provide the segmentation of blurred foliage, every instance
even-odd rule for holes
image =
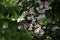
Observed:
[[[59,40],[60,34],[60,29],[53,32],[52,29],[51,31],[52,26],[56,25],[60,27],[60,21],[58,21],[58,23],[56,19],[60,20],[60,1],[57,0],[53,0],[55,1],[51,3],[53,4],[49,5],[53,8],[50,10],[46,10],[45,12],[46,18],[42,20],[42,25],[46,26],[47,28],[45,29],[43,30],[45,30],[45,34],[41,37],[35,36],[31,34],[29,34],[30,31],[26,29],[22,29],[20,30],[17,28],[19,24],[18,22],[17,24],[17,18],[24,12],[22,11],[28,10],[29,12],[29,8],[26,7],[30,6],[28,7],[34,7],[34,10],[37,15],[36,16],[40,15],[39,14],[36,9],[36,7],[40,6],[34,2],[36,1],[34,0],[29,1],[31,2],[28,1],[27,3],[27,0],[0,0],[0,40],[45,40],[46,36],[48,36],[48,35],[52,37],[52,39],[50,40]],[[56,21],[56,23],[57,24],[48,23],[49,20]],[[18,5],[19,2],[22,2],[23,3],[23,7],[19,6]],[[9,26],[5,29],[1,28],[4,26],[2,25],[6,25]],[[14,22],[12,19],[13,17],[15,20]],[[2,33],[2,31],[5,31],[5,33]],[[43,1],[45,0],[41,0]],[[26,21],[27,23],[27,20]],[[48,28],[49,27],[49,30]]]

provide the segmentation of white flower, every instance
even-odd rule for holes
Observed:
[[[18,21],[16,22],[20,22],[24,20],[25,20],[23,16],[22,16],[16,20]]]
[[[30,26],[28,30],[32,30],[32,28]]]
[[[40,28],[36,28],[38,29],[35,29],[34,33],[39,34]]]
[[[44,7],[47,8],[49,7],[50,3],[46,1],[45,2]]]
[[[26,29],[27,29],[27,24],[22,24],[24,25],[23,28]]]
[[[55,24],[57,22],[54,21],[51,23]]]
[[[32,22],[35,22],[37,20],[33,19]]]
[[[46,38],[51,40],[52,38],[49,36],[46,37]]]
[[[52,29],[52,31],[56,31],[56,29],[60,29],[58,26],[53,26]]]
[[[3,25],[2,29],[3,27],[3,29],[7,27],[8,26]]]
[[[31,20],[31,17],[27,17],[28,20]]]
[[[46,9],[42,9],[42,10],[37,11],[40,13],[44,13]]]
[[[44,29],[46,29],[45,25],[43,28]]]
[[[31,0],[26,0],[29,1]]]
[[[37,7],[36,10],[39,10],[39,7]]]
[[[29,13],[31,14],[35,14],[33,7],[31,8],[30,9]]]
[[[25,16],[24,17],[27,15],[27,11],[24,11],[21,16]]]
[[[33,25],[31,24],[30,23],[28,30],[32,30]]]
[[[38,36],[42,36],[44,33],[43,28],[42,30],[40,26],[39,28],[36,28],[34,32],[35,33],[40,35]]]
[[[18,29],[21,29],[23,27],[20,25],[19,24]]]
[[[13,19],[12,17],[12,21],[15,21],[14,17]]]
[[[39,32],[41,29],[41,27],[39,27],[35,29],[34,32],[34,33],[39,34]]]
[[[34,20],[34,16],[33,15],[26,18],[29,20],[32,20],[30,19]]]
[[[43,5],[40,5],[40,9],[44,8],[43,7]]]
[[[18,5],[19,6],[23,6],[21,1]]]
[[[40,31],[40,35],[41,37],[44,33],[43,29],[41,29]]]
[[[43,2],[39,0],[34,1],[37,3],[39,3],[39,5],[43,4]]]
[[[34,16],[32,14],[31,18],[34,19]]]
[[[48,6],[50,7],[46,8],[46,10],[52,9],[52,7]]]
[[[36,23],[35,28],[40,27],[42,26],[38,24],[37,25]]]
[[[45,17],[44,13],[43,15],[39,15],[38,18],[38,19],[45,18]]]

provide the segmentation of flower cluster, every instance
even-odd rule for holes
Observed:
[[[40,6],[36,7],[36,11],[37,10],[39,14],[40,15],[36,16],[38,14],[34,11],[34,7],[29,8],[29,11],[24,11],[21,16],[17,19],[17,22],[20,22],[25,20],[25,16],[27,15],[31,15],[26,17],[27,19],[28,20],[32,22],[25,24],[27,23],[23,23],[23,24],[18,26],[18,29],[24,28],[29,30],[34,30],[33,33],[37,34],[41,35],[40,36],[44,34],[44,30],[42,28],[41,24],[39,24],[39,20],[40,21],[45,18],[45,13],[44,15],[45,10],[53,9],[50,7],[51,2],[46,1],[44,2],[43,2],[39,0],[35,0],[35,3],[38,3],[39,5]],[[23,6],[21,2],[17,5]],[[45,28],[44,26],[43,28]],[[30,0],[28,0],[28,1],[29,1]],[[34,28],[35,29],[33,29],[33,28]]]

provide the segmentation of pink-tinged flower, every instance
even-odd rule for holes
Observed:
[[[45,1],[44,6],[46,8],[48,8],[50,4],[49,2]]]
[[[34,31],[35,34],[39,34],[39,36],[42,36],[44,33],[43,28],[42,30],[40,26],[38,29],[37,27]]]

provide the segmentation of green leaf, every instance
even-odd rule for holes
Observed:
[[[51,19],[55,17],[55,16],[52,10],[46,10],[45,13],[46,18],[51,18]]]
[[[0,30],[0,39],[2,38],[2,34]],[[1,29],[0,29],[1,30]]]
[[[18,23],[15,21],[11,21],[10,23],[9,21],[8,28],[9,29],[14,30],[18,29]]]
[[[9,29],[8,28],[5,32],[4,37],[5,40],[11,40],[12,35],[13,31]]]
[[[19,16],[18,16],[16,12],[13,12],[12,18],[17,19],[18,19]]]
[[[0,19],[3,19],[4,17],[0,12]]]
[[[46,25],[47,24],[49,19],[48,18],[44,18],[40,23],[42,25]]]
[[[22,40],[31,40],[32,36],[28,34],[24,33],[21,34],[22,37],[19,38]]]
[[[25,29],[21,29],[23,30],[20,30],[20,40],[32,40],[33,38],[33,37],[30,33],[29,35],[29,31]],[[22,36],[22,37],[21,38],[21,36]]]

